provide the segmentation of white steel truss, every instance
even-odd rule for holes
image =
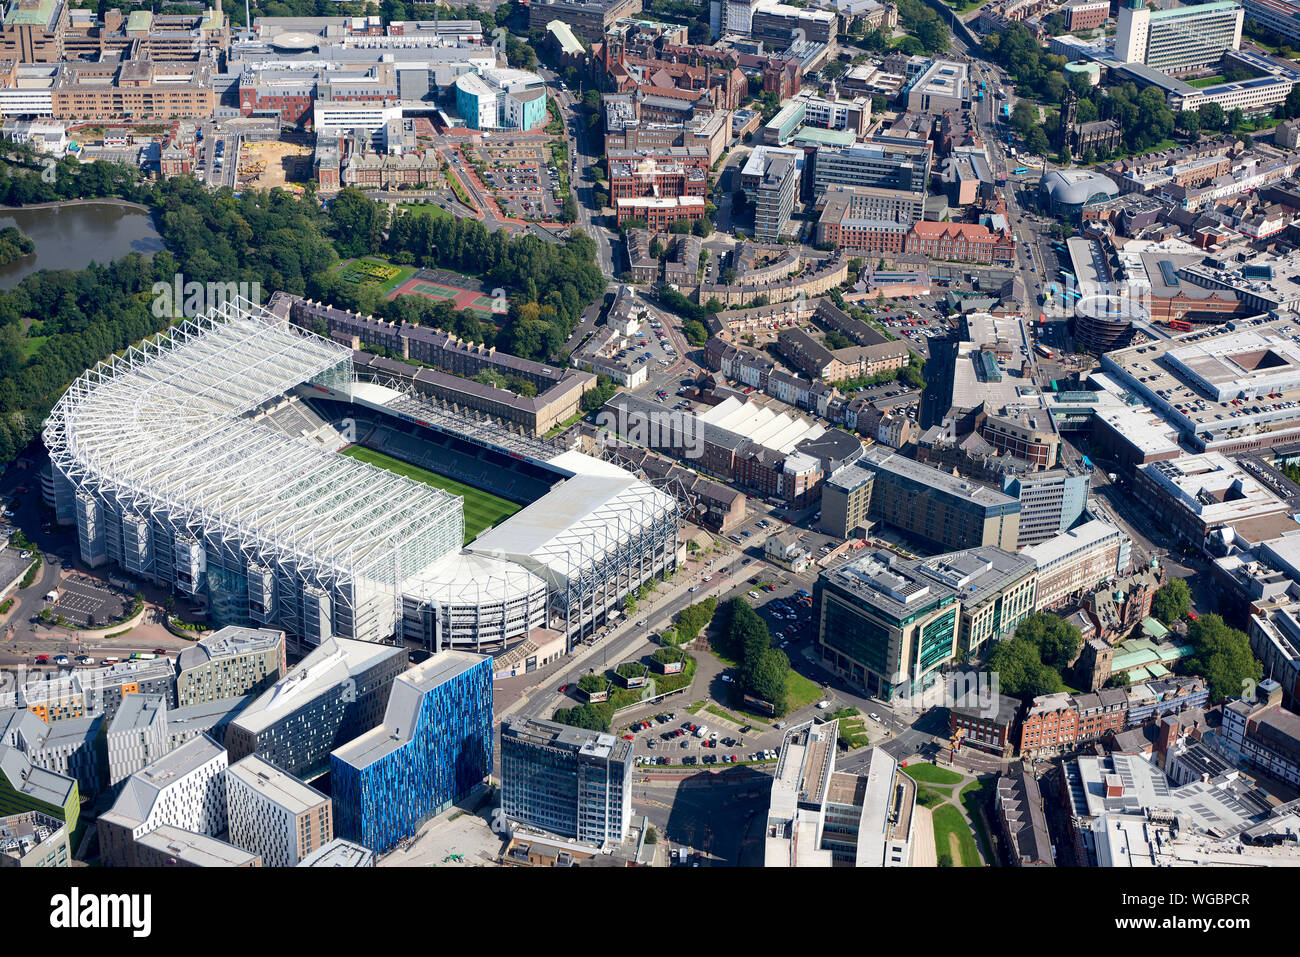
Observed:
[[[250,302],[223,304],[85,372],[68,390],[49,415],[44,435],[54,466],[78,488],[125,511],[164,516],[173,527],[187,526],[197,535],[233,544],[262,561],[275,561],[317,581],[370,583],[395,597],[403,580],[459,548],[463,537],[462,499],[436,488],[319,447],[247,417],[262,405],[302,383],[316,381],[338,390],[351,388],[351,351],[296,327]]]

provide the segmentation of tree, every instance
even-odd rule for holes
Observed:
[[[785,653],[779,649],[769,647],[761,653],[748,669],[748,676],[744,686],[746,692],[761,700],[771,703],[778,715],[783,715],[787,709],[786,694],[786,687],[790,672],[789,660]]]
[[[1105,686],[1109,688],[1122,688],[1130,686],[1131,682],[1127,672],[1118,672],[1111,675],[1107,681]]]
[[[329,215],[339,253],[344,256],[360,256],[377,252],[380,247],[387,216],[385,207],[368,199],[361,190],[351,187],[347,187],[340,191],[330,206]]]
[[[1025,618],[1016,629],[1016,638],[1027,642],[1035,648],[1041,661],[1049,667],[1059,672],[1065,670],[1077,656],[1082,644],[1082,635],[1078,628],[1058,616],[1044,612],[1036,612]]]
[[[1204,103],[1197,109],[1200,120],[1201,129],[1215,131],[1223,130],[1226,118],[1222,107],[1216,103]]]
[[[1191,593],[1186,581],[1180,578],[1172,578],[1155,593],[1152,602],[1152,613],[1164,624],[1168,625],[1186,616],[1191,608]]]
[[[1190,137],[1195,137],[1199,134],[1201,127],[1201,119],[1198,112],[1189,110],[1182,110],[1175,116],[1175,125],[1177,129],[1185,133]],[[1300,105],[1300,96],[1296,101]],[[1292,88],[1294,92],[1300,88]]]
[[[1211,700],[1216,701],[1241,695],[1248,685],[1258,682],[1263,676],[1262,666],[1251,651],[1247,636],[1239,630],[1229,627],[1218,614],[1206,614],[1191,623],[1188,629],[1188,639],[1195,649],[1193,655],[1183,660],[1184,671],[1189,674],[1202,676],[1206,679]]]
[[[1042,662],[1034,645],[1018,636],[1010,640],[999,643],[988,656],[987,665],[989,672],[997,674],[1001,691],[1006,694],[1019,697],[1026,701],[1041,695],[1056,693],[1064,689],[1060,674]]]
[[[653,845],[658,843],[658,837],[657,830],[652,826],[647,828],[645,839],[645,843],[648,844]]]

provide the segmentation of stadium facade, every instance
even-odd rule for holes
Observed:
[[[674,498],[606,462],[521,437],[490,422],[470,418],[416,393],[407,380],[358,380],[350,348],[292,326],[285,313],[242,302],[224,304],[88,371],[75,382],[50,413],[44,436],[51,458],[56,507],[62,521],[76,521],[82,560],[92,567],[106,565],[205,603],[215,624],[282,628],[300,645],[312,647],[333,636],[373,641],[404,639],[436,649],[454,646],[488,652],[559,633],[571,644],[588,634],[641,585],[676,567],[678,514]],[[338,453],[354,441],[474,484],[479,474],[490,489],[530,504],[464,549],[464,502],[459,496]]]

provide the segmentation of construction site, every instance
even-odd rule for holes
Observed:
[[[307,145],[277,141],[241,144],[238,168],[238,184],[240,188],[268,189],[278,187],[299,193],[312,176],[312,149]]]

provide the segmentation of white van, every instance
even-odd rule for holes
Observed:
[[[701,725],[696,728],[694,733],[696,737],[700,738],[704,738],[708,733],[708,729],[706,725]]]

